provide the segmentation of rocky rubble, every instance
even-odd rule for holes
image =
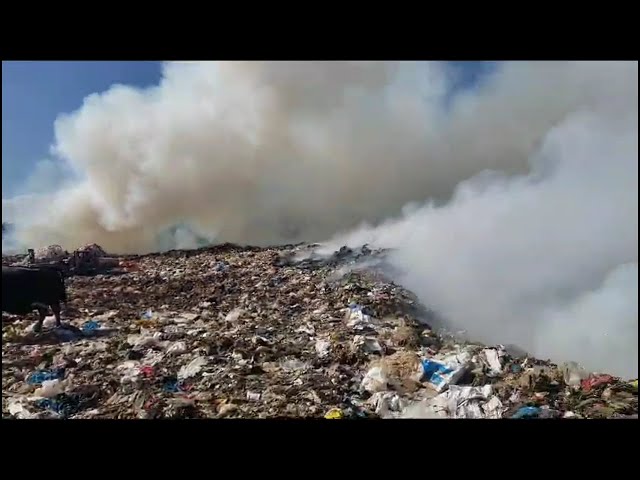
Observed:
[[[584,372],[577,364],[557,365],[532,358],[512,356],[501,346],[474,345],[434,331],[425,322],[429,315],[410,292],[389,281],[372,260],[381,260],[384,251],[342,249],[329,258],[314,254],[313,247],[293,246],[259,249],[224,245],[218,247],[121,258],[119,271],[95,276],[73,276],[67,279],[69,302],[63,316],[67,327],[57,329],[49,318],[41,334],[32,332],[33,319],[3,315],[3,417],[28,418],[218,418],[317,417],[334,418],[637,418],[637,382]]]

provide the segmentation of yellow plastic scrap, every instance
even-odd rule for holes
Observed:
[[[343,413],[340,409],[334,408],[328,412],[326,413],[324,418],[327,419],[343,419],[344,417]]]
[[[630,384],[634,390],[638,391],[638,379],[631,381]]]

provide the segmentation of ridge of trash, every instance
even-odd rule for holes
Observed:
[[[435,317],[413,294],[386,278],[384,258],[387,251],[344,247],[330,255],[317,254],[317,245],[291,245],[272,247],[245,247],[231,244],[142,255],[108,255],[96,244],[69,254],[56,245],[24,256],[3,256],[3,265],[55,265],[65,271],[69,302],[63,312],[63,326],[56,329],[54,317],[47,317],[42,332],[35,333],[33,318],[3,314],[2,401],[3,418],[268,418],[272,417],[377,418],[638,418],[637,381],[586,371],[574,363],[559,365],[530,357],[509,347],[477,345],[428,325]]]

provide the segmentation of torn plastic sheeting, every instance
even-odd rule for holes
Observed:
[[[396,393],[387,391],[385,392],[381,391],[375,393],[368,399],[367,403],[375,409],[375,413],[382,418],[389,418],[398,417],[404,409],[408,405],[409,401]]]
[[[127,343],[137,349],[154,347],[159,348],[164,348],[164,344],[160,340],[159,336],[153,335],[154,336],[144,335],[129,335],[127,338]]]
[[[174,381],[168,381],[163,384],[163,391],[164,391],[168,393],[183,393],[187,391],[183,386],[182,382]]]
[[[515,413],[510,418],[517,419],[538,418],[542,412],[539,407],[525,406],[527,407],[522,407]]]
[[[381,367],[373,367],[367,371],[362,381],[362,387],[367,391],[371,393],[375,393],[382,392],[388,390],[388,378]]]
[[[48,398],[52,398],[60,394],[64,393],[68,386],[68,382],[57,379],[51,380],[46,380],[42,383],[42,387],[38,388],[34,393],[34,396],[39,397]]]
[[[315,345],[315,349],[319,357],[322,358],[328,355],[331,346],[331,342],[324,339],[318,339]]]
[[[36,405],[40,408],[53,412],[63,418],[65,418],[78,412],[80,404],[80,398],[75,395],[60,394],[55,399],[51,398],[42,399],[37,401]]]
[[[353,304],[348,307],[347,316],[347,326],[356,329],[360,329],[364,327],[369,325],[371,321],[371,316],[364,313],[362,305]]]
[[[166,351],[168,355],[178,356],[183,354],[186,353],[187,349],[185,342],[180,341],[172,344],[168,347]]]
[[[589,374],[581,367],[575,362],[568,362],[563,364],[560,368],[562,372],[564,382],[568,385],[575,388],[581,386],[583,380],[589,377]]]
[[[383,349],[379,342],[375,338],[371,337],[367,337],[359,335],[355,335],[353,339],[353,345],[358,347],[362,346],[366,352],[373,353],[382,353]]]
[[[586,379],[582,380],[581,384],[582,388],[585,392],[589,392],[593,389],[605,385],[607,385],[616,381],[616,378],[610,375],[594,375]]]
[[[446,406],[439,404],[432,399],[425,399],[420,401],[411,403],[405,407],[399,418],[406,419],[444,419],[449,417]]]
[[[484,419],[498,419],[502,417],[502,404],[498,397],[492,394],[492,389],[491,385],[485,385],[481,387],[463,386],[451,385],[448,390],[437,397],[433,399],[433,404],[445,407],[451,418]]]
[[[181,380],[192,377],[197,375],[207,363],[207,359],[203,357],[196,357],[187,365],[181,367],[178,373],[178,379]]]
[[[60,368],[55,370],[49,371],[42,371],[36,372],[29,376],[28,383],[32,385],[42,384],[46,381],[56,380],[64,378],[65,372],[64,368]]]
[[[450,384],[454,384],[466,371],[466,365],[454,364],[447,365],[431,359],[424,359],[422,363],[424,373],[422,379],[432,385],[436,391],[441,392],[445,390]]]
[[[89,321],[84,324],[83,325],[81,329],[84,334],[90,334],[94,332],[96,330],[100,329],[100,323],[96,321],[90,320],[92,321]]]
[[[8,411],[9,413],[18,419],[33,419],[40,418],[38,414],[30,411],[26,408],[24,404],[25,400],[22,398],[18,398],[9,400]]]
[[[487,376],[493,377],[500,376],[503,372],[503,368],[502,359],[504,355],[504,350],[500,347],[498,348],[489,348],[483,349],[481,353],[484,361],[486,362],[490,369]]]

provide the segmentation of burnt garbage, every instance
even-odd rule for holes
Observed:
[[[222,245],[189,251],[119,257],[120,275],[109,271],[93,276],[74,275],[67,279],[69,304],[62,317],[70,328],[57,330],[48,317],[41,333],[32,332],[33,318],[3,316],[3,418],[255,418],[288,417],[343,419],[384,418],[637,418],[637,381],[584,371],[576,364],[555,365],[506,346],[479,345],[441,332],[428,322],[415,296],[387,278],[381,265],[385,252],[363,248],[339,250],[330,255],[319,255],[316,246],[294,245],[264,248]]]

